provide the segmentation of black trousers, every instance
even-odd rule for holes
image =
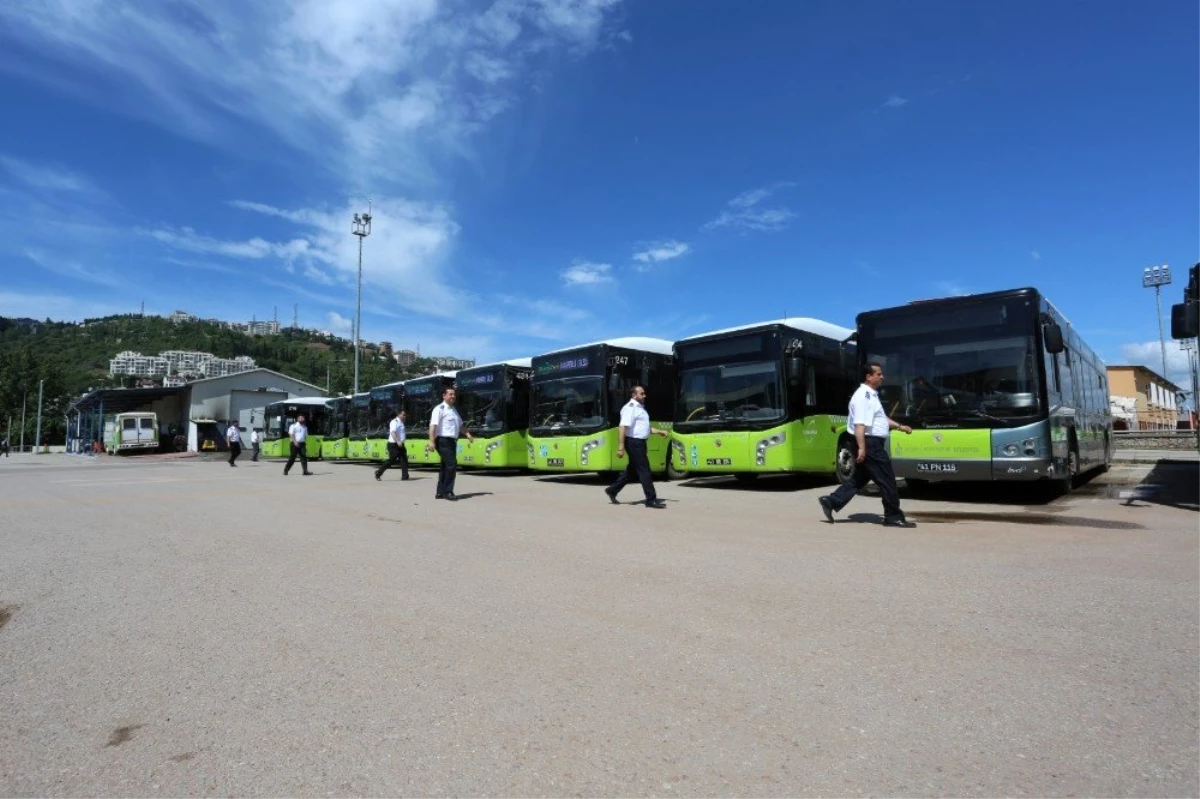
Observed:
[[[435,442],[436,450],[440,459],[440,466],[436,494],[440,496],[454,493],[454,488],[457,466],[457,439],[449,437],[436,437]]]
[[[614,497],[627,485],[636,479],[641,485],[647,502],[655,502],[657,498],[648,458],[647,440],[626,437],[625,446],[628,463],[625,470],[620,474],[615,482],[608,488],[608,492]]]
[[[290,455],[284,470],[284,474],[287,475],[299,456],[302,467],[302,472],[307,473],[308,469],[307,447],[306,442],[299,445],[292,443],[290,446]]]
[[[398,464],[402,472],[402,479],[408,480],[409,476],[408,470],[409,465],[406,447],[389,441],[387,447],[389,458],[376,471],[376,477],[381,476],[383,472]]]
[[[251,459],[253,462],[257,462],[259,457],[260,451],[260,442],[252,442],[253,454]]]
[[[234,465],[235,461],[241,452],[241,447],[240,442],[229,442],[229,450],[230,454],[229,461],[230,465]]]
[[[879,488],[882,498],[885,520],[905,518],[900,508],[898,491],[893,467],[887,450],[886,439],[880,437],[866,436],[867,452],[865,461],[857,466],[853,482],[842,485],[828,497],[835,511],[841,510],[872,479]],[[851,444],[857,458],[857,441]]]

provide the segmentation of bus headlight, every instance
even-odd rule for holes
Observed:
[[[494,441],[485,446],[484,461],[486,463],[490,463],[492,452],[501,446],[502,441]],[[532,449],[530,446],[530,452]]]
[[[527,443],[527,448],[528,462],[532,464],[535,459],[535,451],[534,447],[532,443]]]
[[[1010,457],[1016,457],[1019,453],[1019,449],[1017,444],[1008,444],[1003,447],[1003,455]]]
[[[756,444],[756,465],[761,466],[765,465],[766,454],[767,450],[778,445],[783,443],[786,439],[786,434],[782,432],[760,440]]]
[[[584,443],[581,449],[580,460],[580,464],[586,466],[588,463],[588,456],[591,451],[603,446],[605,440],[602,436],[601,438],[593,439]]]
[[[1025,455],[1032,456],[1036,453],[1037,441],[1032,438],[1023,440],[1022,445]]]

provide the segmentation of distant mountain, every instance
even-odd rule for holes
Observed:
[[[253,336],[206,321],[174,322],[163,317],[126,315],[85,320],[81,323],[0,317],[0,425],[6,425],[1,434],[18,441],[23,397],[27,401],[26,444],[33,443],[39,379],[43,381],[43,442],[63,442],[65,429],[64,413],[71,401],[89,389],[134,386],[136,377],[109,377],[109,361],[120,351],[131,350],[150,356],[168,350],[190,350],[208,352],[223,359],[249,355],[258,365],[324,387],[328,378],[331,394],[349,393],[353,382],[353,350],[350,342],[296,329],[284,329],[277,335]],[[421,359],[405,367],[366,348],[360,355],[360,390],[428,373],[433,369],[432,361]],[[12,432],[6,428],[11,415]]]

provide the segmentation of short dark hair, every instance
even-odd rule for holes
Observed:
[[[865,379],[873,374],[876,370],[883,371],[883,368],[881,364],[877,362],[869,362],[863,366],[863,379]]]

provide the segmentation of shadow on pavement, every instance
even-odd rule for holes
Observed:
[[[1110,485],[1102,496],[1124,500],[1123,504],[1130,507],[1146,507],[1157,505],[1195,511],[1200,510],[1200,463],[1169,460],[1160,460],[1136,486]]]

